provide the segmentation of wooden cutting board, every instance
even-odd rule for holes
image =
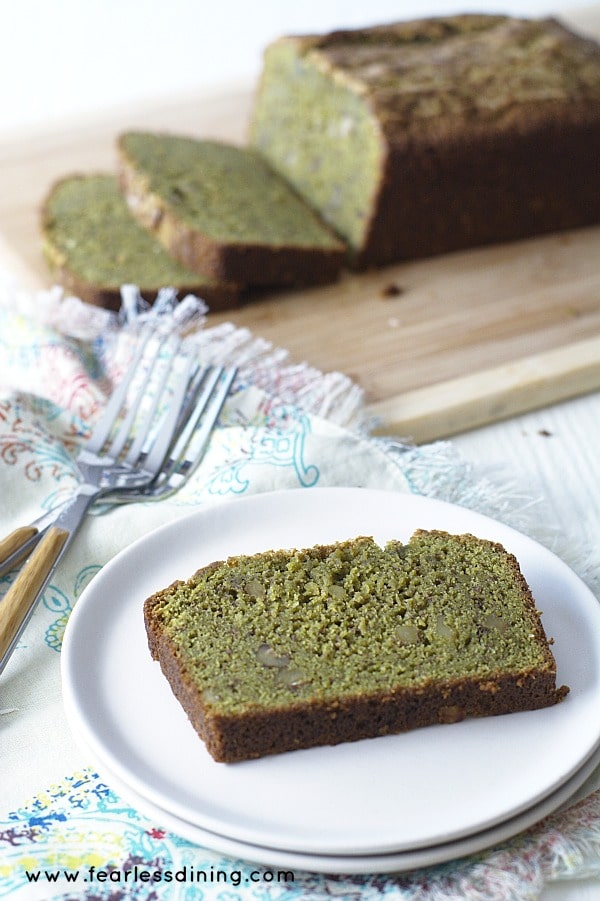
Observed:
[[[358,275],[346,273],[337,284],[322,288],[260,296],[233,311],[209,314],[209,324],[231,321],[289,350],[292,362],[304,361],[324,371],[343,371],[363,387],[369,410],[380,422],[379,430],[422,442],[442,437],[600,388],[600,226],[400,265]],[[114,139],[121,130],[133,128],[165,129],[202,136],[243,142],[252,98],[252,87],[236,85],[208,95],[194,95],[70,122],[42,131],[22,132],[0,142],[0,269],[11,270],[25,288],[49,287],[50,283],[39,249],[38,216],[39,204],[53,180],[75,171],[113,170],[115,163]],[[600,38],[600,6],[569,14],[568,23]]]

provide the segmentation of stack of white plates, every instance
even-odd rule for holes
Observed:
[[[512,529],[466,509],[426,498],[360,489],[333,488],[275,492],[219,504],[167,525],[129,547],[101,570],[80,599],[67,627],[62,656],[65,709],[75,735],[105,778],[133,804],[159,824],[204,847],[266,865],[283,865],[321,872],[366,873],[399,871],[446,861],[487,848],[524,830],[566,802],[600,762],[600,606],[589,590],[567,566],[545,548]],[[408,538],[417,527],[469,533],[500,542],[517,557],[534,594],[547,634],[553,637],[559,684],[569,684],[571,691],[561,704],[542,710],[430,727],[399,735],[283,754],[238,764],[215,764],[196,735],[148,650],[142,612],[144,599],[178,578],[186,579],[199,567],[228,556],[279,547],[304,547],[367,534],[379,541]]]

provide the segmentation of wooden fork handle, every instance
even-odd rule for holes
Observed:
[[[38,532],[37,528],[31,526],[21,527],[16,529],[6,537],[0,541],[0,564],[6,560],[31,538]]]
[[[51,572],[70,533],[56,527],[51,527],[36,548],[0,603],[0,670],[5,656],[8,652],[23,623],[44,586],[46,580]],[[12,538],[13,532],[3,543]]]

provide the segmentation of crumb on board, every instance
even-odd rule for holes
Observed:
[[[382,287],[380,290],[380,295],[385,298],[397,297],[405,293],[405,289],[401,286],[395,283],[391,282]]]

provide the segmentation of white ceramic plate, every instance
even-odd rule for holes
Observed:
[[[515,817],[474,835],[452,842],[411,851],[365,856],[306,854],[263,847],[234,840],[208,831],[166,812],[133,790],[131,786],[121,781],[104,762],[94,758],[94,754],[79,741],[83,752],[88,755],[115,791],[128,801],[154,824],[196,844],[222,854],[271,867],[281,867],[330,874],[359,874],[396,873],[439,864],[484,851],[517,835],[563,807],[568,807],[574,794],[581,788],[600,763],[599,747],[580,769],[554,792],[537,804]]]
[[[65,708],[75,732],[124,784],[170,815],[232,840],[303,854],[371,856],[427,848],[474,835],[516,816],[556,792],[591,756],[600,741],[600,606],[585,585],[554,555],[522,534],[467,509],[420,497],[361,489],[331,489],[279,491],[223,503],[169,524],[130,546],[103,569],[82,595],[67,627],[62,657]],[[215,764],[196,735],[147,648],[142,612],[144,598],[178,578],[188,578],[198,567],[231,554],[281,547],[299,547],[371,533],[379,542],[394,537],[405,539],[417,528],[438,528],[501,541],[519,560],[542,612],[546,632],[554,637],[559,683],[570,684],[571,692],[563,703],[543,710],[431,727],[400,735],[284,754],[232,765]]]

